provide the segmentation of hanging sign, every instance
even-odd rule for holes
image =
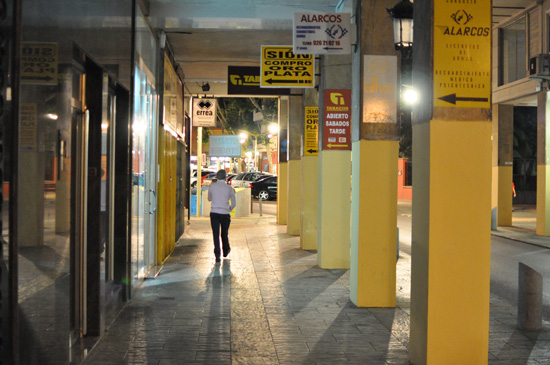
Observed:
[[[209,140],[209,155],[217,157],[241,157],[241,145],[239,142],[239,135],[210,135]]]
[[[292,46],[267,46],[263,45],[261,49],[262,59],[261,63],[260,86],[271,88],[289,87],[294,88],[310,88],[314,87],[314,79],[315,61],[313,55],[299,54],[294,54],[292,50]]]
[[[256,66],[228,66],[228,95],[290,95],[290,89],[286,88],[260,88],[260,67]]]
[[[216,119],[217,99],[207,98],[193,98],[193,118],[192,122],[194,127],[216,127]]]
[[[293,51],[297,54],[351,54],[351,22],[349,13],[295,13],[293,27]]]
[[[351,150],[351,90],[347,89],[342,90],[325,90],[324,99],[324,114],[323,137],[323,150]]]
[[[483,1],[477,2],[468,2],[466,7],[464,2],[451,2],[443,0],[434,0],[434,18],[433,41],[434,46],[433,67],[433,84],[434,106],[439,107],[451,107],[490,108],[491,86],[491,54],[492,50],[491,41],[491,3]]]
[[[318,155],[318,115],[319,107],[305,107],[305,131],[304,136],[305,140],[304,147],[304,156],[314,156]]]

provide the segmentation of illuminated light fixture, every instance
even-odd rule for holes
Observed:
[[[418,100],[418,93],[415,89],[411,88],[408,88],[404,91],[403,96],[403,101],[410,105],[415,105]]]
[[[387,10],[393,20],[395,50],[401,50],[403,57],[406,58],[410,57],[412,51],[413,41],[413,5],[410,0],[402,0],[392,8]]]
[[[273,124],[269,124],[268,129],[269,133],[273,135],[279,132],[279,128],[278,124],[272,123]]]
[[[52,120],[56,120],[58,119],[58,115],[57,114],[50,113],[46,114],[46,116],[47,118]]]

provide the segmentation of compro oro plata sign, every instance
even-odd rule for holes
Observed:
[[[264,46],[262,48],[262,54],[260,84],[261,87],[283,87],[306,88],[314,87],[314,77],[315,63],[313,55],[305,54],[294,54],[291,46]]]

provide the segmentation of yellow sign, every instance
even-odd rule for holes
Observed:
[[[262,58],[260,76],[260,87],[281,88],[281,87],[310,88],[314,87],[314,77],[315,63],[314,56],[310,54],[293,54],[293,46],[262,46]]]
[[[319,107],[305,107],[305,131],[304,156],[314,156],[318,155],[318,119]]]
[[[490,108],[491,92],[491,2],[487,0],[462,2],[461,1],[451,2],[447,0],[434,0],[434,38],[433,75],[434,107],[457,107]]]
[[[41,84],[56,85],[58,81],[58,47],[57,43],[22,43],[21,60],[21,79],[23,83],[32,84]]]

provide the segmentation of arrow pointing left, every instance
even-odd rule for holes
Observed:
[[[455,105],[457,101],[461,101],[480,102],[488,102],[488,98],[472,97],[460,97],[456,96],[456,92],[455,94],[451,94],[437,98],[439,99],[452,104]]]

